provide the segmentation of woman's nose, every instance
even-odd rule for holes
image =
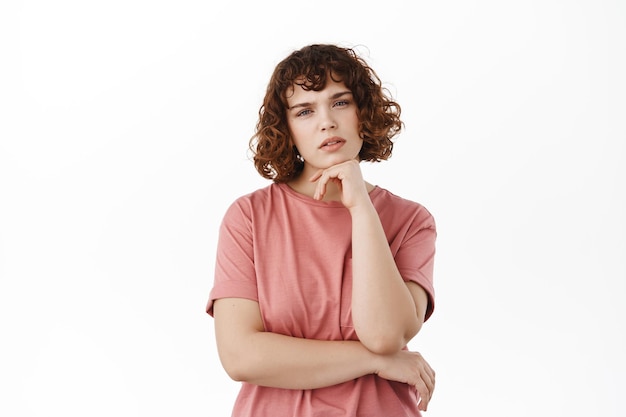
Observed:
[[[327,112],[322,112],[321,124],[321,128],[322,130],[326,130],[336,128],[336,122],[331,112],[329,111],[325,111]]]

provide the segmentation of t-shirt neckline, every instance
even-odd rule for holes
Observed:
[[[295,198],[307,204],[323,207],[330,208],[344,208],[344,204],[339,201],[324,201],[316,200],[306,195],[300,193],[294,190],[288,185],[285,183],[275,183],[272,185],[276,186],[286,194],[291,197]],[[369,193],[370,199],[374,199],[381,189],[375,184],[373,188]]]

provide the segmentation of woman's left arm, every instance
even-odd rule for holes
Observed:
[[[352,318],[356,332],[362,344],[374,353],[383,354],[392,354],[403,348],[420,330],[425,318],[428,300],[425,290],[415,282],[405,282],[398,270],[378,214],[370,199],[357,161],[348,161],[319,172],[312,180],[318,180],[316,198],[322,198],[325,192],[327,183],[332,181],[341,187],[342,202],[351,213],[352,221],[352,253],[353,267]]]
[[[352,220],[353,289],[352,294],[352,315],[356,333],[363,344],[375,353],[392,353],[403,348],[419,331],[424,321],[428,299],[425,290],[415,282],[405,282],[399,272],[393,257],[377,212],[371,203],[351,210]]]

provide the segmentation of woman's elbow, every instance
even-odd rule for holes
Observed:
[[[411,326],[406,332],[404,336],[406,343],[407,343],[417,335],[421,329],[424,321],[418,318]]]
[[[402,349],[406,346],[407,342],[406,338],[401,335],[387,335],[382,334],[378,335],[370,335],[360,339],[361,342],[370,352],[381,355],[387,355],[395,353]]]
[[[373,353],[380,355],[388,355],[393,354],[397,352],[402,349],[404,345],[400,339],[395,340],[391,340],[387,338],[377,338],[379,339],[360,341],[367,349]]]
[[[223,369],[232,380],[239,382],[246,382],[250,377],[250,373],[252,370],[252,364],[254,352],[244,350],[239,347],[247,345],[240,340],[235,343],[227,343],[218,341],[218,356]]]
[[[233,380],[239,382],[246,382],[250,377],[249,373],[250,367],[245,364],[245,361],[235,359],[221,358],[222,366],[228,376]]]
[[[360,339],[361,343],[369,350],[373,353],[381,355],[387,355],[395,353],[405,348],[408,343],[420,330],[422,325],[422,321],[417,321],[403,332],[381,332],[377,334],[364,334]]]

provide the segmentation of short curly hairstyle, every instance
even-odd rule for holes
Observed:
[[[293,52],[277,65],[269,82],[256,126],[255,133],[250,140],[249,146],[252,153],[255,166],[260,175],[277,183],[285,183],[297,177],[303,169],[304,163],[293,143],[287,121],[287,103],[286,92],[296,84],[307,90],[320,91],[326,86],[327,78],[331,77],[335,82],[343,82],[352,93],[357,107],[360,134],[364,141],[359,156],[361,161],[377,162],[388,159],[391,155],[393,147],[392,138],[398,134],[403,127],[403,123],[400,119],[401,107],[391,97],[372,68],[351,48],[345,48],[329,44],[313,44]]]

